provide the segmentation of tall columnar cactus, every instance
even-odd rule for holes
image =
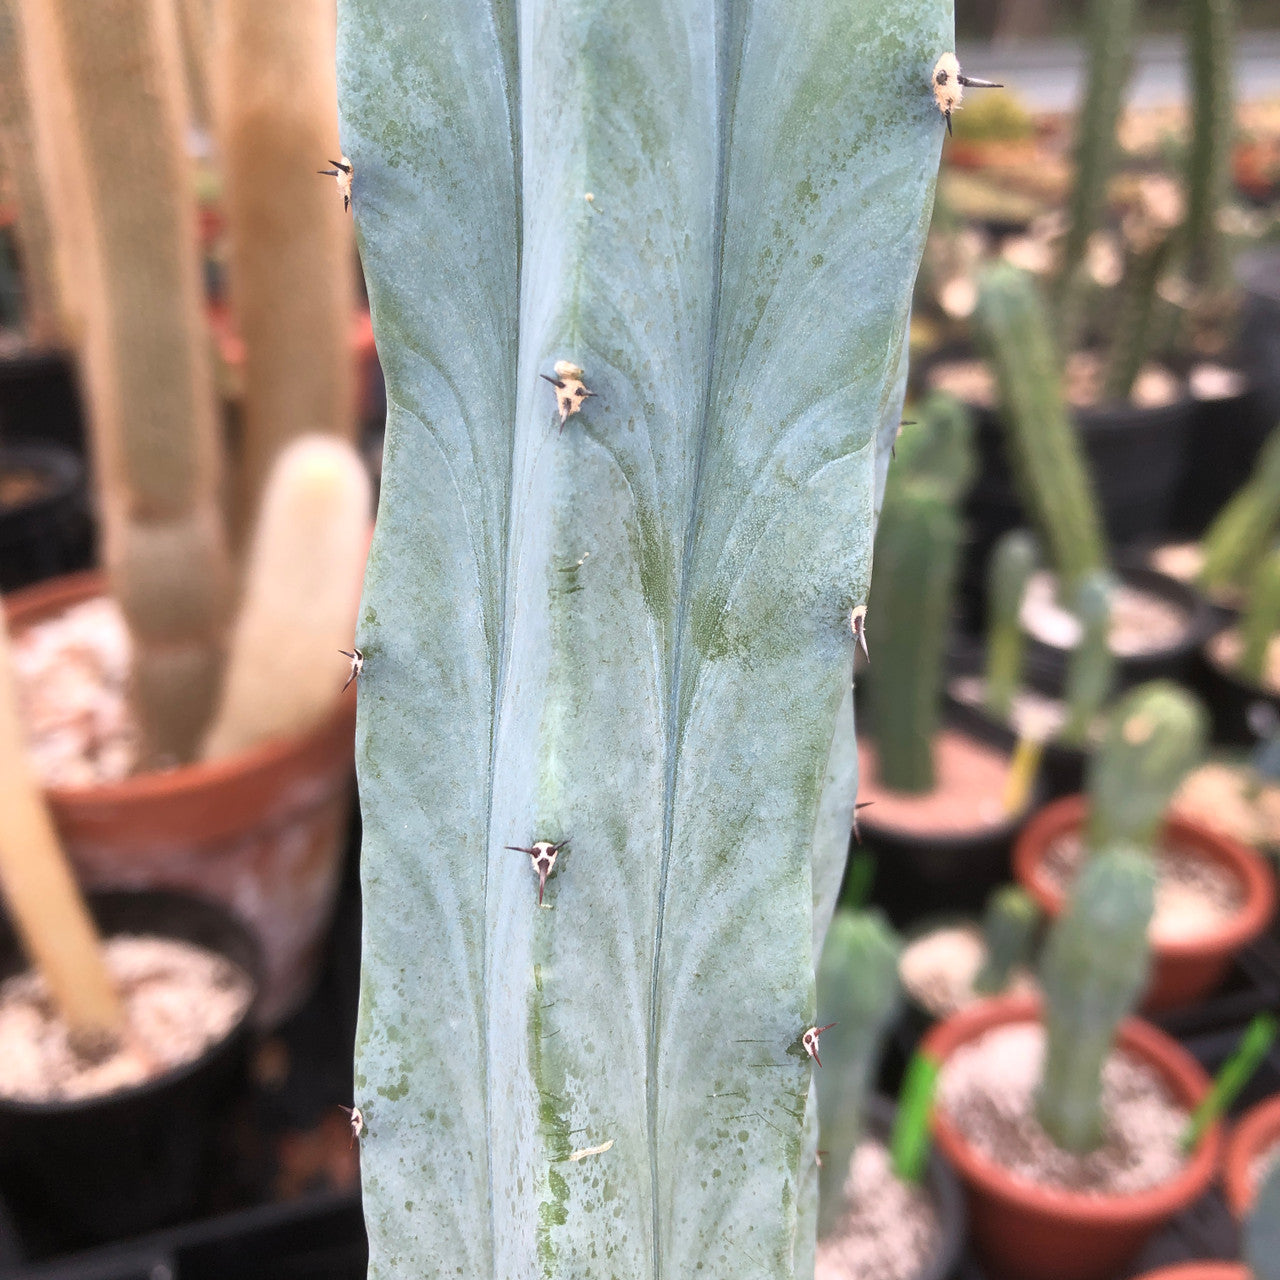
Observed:
[[[985,710],[998,720],[1007,721],[1012,711],[1013,699],[1022,681],[1025,639],[1020,619],[1020,611],[1027,583],[1036,566],[1038,555],[1035,539],[1024,530],[1014,529],[1002,536],[993,549],[988,569],[985,692]]]
[[[85,312],[84,355],[102,491],[106,559],[114,594],[125,612],[134,643],[135,706],[153,758],[188,759],[208,717],[217,683],[229,574],[218,494],[219,435],[196,243],[196,216],[185,141],[187,128],[174,9],[162,0],[108,0],[87,6],[75,0],[49,0],[42,6],[56,56],[40,74],[64,74],[71,112],[70,129],[58,142],[85,182],[91,220],[76,270]]]
[[[1270,434],[1259,455],[1248,481],[1232,498],[1215,519],[1203,537],[1204,560],[1198,580],[1201,587],[1210,593],[1243,586],[1249,574],[1265,551],[1280,521],[1280,428],[1279,424]]]
[[[826,1028],[821,1037],[822,1073],[817,1081],[819,1139],[823,1154],[819,1174],[819,1236],[826,1235],[837,1225],[845,1205],[844,1187],[855,1146],[861,1137],[867,1102],[885,1037],[899,1004],[898,962],[901,950],[900,940],[878,911],[858,912],[838,911],[827,933],[817,977],[817,1022]]]
[[[1233,93],[1233,51],[1236,21],[1235,0],[1188,0],[1188,46],[1192,111],[1192,134],[1187,152],[1185,180],[1187,199],[1185,230],[1188,279],[1200,288],[1222,285],[1227,267],[1223,239],[1217,224],[1219,212],[1227,201],[1230,182],[1230,158],[1234,126]]]
[[[875,544],[875,579],[868,616],[886,643],[878,646],[869,686],[869,711],[876,744],[879,778],[891,790],[913,793],[926,793],[934,787],[933,744],[938,730],[947,635],[957,569],[961,529],[955,506],[929,485],[906,483],[896,486],[891,481]]]
[[[55,344],[63,338],[57,269],[46,193],[36,161],[36,124],[33,114],[29,61],[25,52],[22,13],[18,0],[0,0],[0,165],[17,209],[16,233],[21,255],[24,319],[27,340],[36,346]]]
[[[999,263],[985,270],[980,280],[976,317],[979,336],[996,371],[1001,400],[1000,415],[1020,497],[1037,522],[1050,560],[1071,598],[1086,573],[1106,566],[1106,543],[1090,477],[1063,399],[1059,356],[1033,278],[1009,264]]]
[[[1061,247],[1055,293],[1059,339],[1064,353],[1073,349],[1078,322],[1076,292],[1079,271],[1090,237],[1099,226],[1106,209],[1107,187],[1114,163],[1117,128],[1131,66],[1138,0],[1090,0],[1087,18],[1088,75],[1083,105],[1077,123],[1074,150],[1074,176],[1068,204],[1068,228]]]
[[[1208,719],[1197,699],[1170,681],[1152,681],[1131,691],[1115,706],[1103,741],[1090,761],[1087,782],[1089,801],[1087,845],[1093,852],[1120,845],[1151,853],[1170,801],[1187,773],[1198,763],[1204,753]]]
[[[302,433],[321,431],[349,438],[354,432],[354,380],[351,337],[354,285],[350,218],[333,188],[315,172],[339,154],[335,96],[333,0],[219,0],[213,58],[216,114],[227,220],[232,309],[245,349],[243,405],[244,441],[239,483],[241,520],[251,525],[267,475],[279,450]]]
[[[906,320],[945,126],[929,91],[933,63],[952,43],[952,11],[942,0],[892,0],[884,5],[552,0],[537,5],[477,0],[344,0],[338,24],[342,138],[390,408],[380,509],[357,642],[364,653],[357,751],[364,818],[365,952],[355,1091],[365,1124],[362,1170],[373,1276],[458,1273],[471,1278],[591,1275],[789,1277],[811,1271],[817,1204],[810,1060],[801,1043],[814,1022],[814,969],[846,849],[854,791],[850,610],[866,601],[878,471],[900,422]]]
[[[1071,891],[1063,913],[1048,935],[1038,977],[1044,994],[1045,1058],[1036,1116],[1053,1141],[1064,1150],[1083,1153],[1095,1148],[1103,1136],[1101,1075],[1120,1022],[1131,1013],[1146,982],[1149,953],[1147,929],[1154,910],[1155,874],[1151,859],[1126,847],[1104,848],[1085,864]]]
[[[1117,660],[1110,644],[1111,606],[1115,580],[1109,572],[1099,571],[1086,575],[1076,595],[1075,612],[1081,628],[1080,639],[1068,655],[1064,694],[1066,717],[1058,738],[1065,744],[1079,748],[1087,747],[1097,717],[1111,694]]]
[[[986,904],[983,920],[985,959],[973,983],[974,992],[988,996],[1003,991],[1017,969],[1029,963],[1039,920],[1039,911],[1035,901],[1018,885],[1003,885],[993,891]]]
[[[1268,660],[1272,642],[1280,630],[1280,548],[1269,554],[1258,567],[1252,583],[1247,604],[1240,622],[1242,645],[1238,668],[1245,679],[1258,686],[1267,684]]]

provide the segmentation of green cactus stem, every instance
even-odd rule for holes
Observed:
[[[1214,520],[1202,539],[1204,558],[1197,583],[1208,593],[1219,593],[1230,588],[1244,586],[1248,575],[1263,556],[1280,521],[1280,428],[1279,424],[1270,434],[1258,456],[1248,482],[1236,493]]]
[[[1280,548],[1269,554],[1259,566],[1253,580],[1246,607],[1240,622],[1242,647],[1237,669],[1246,680],[1260,688],[1268,685],[1268,659],[1272,643],[1280,629]]]
[[[1200,289],[1222,286],[1227,268],[1224,238],[1218,227],[1218,215],[1228,199],[1230,184],[1230,161],[1234,127],[1233,52],[1236,22],[1236,0],[1189,0],[1184,7],[1188,16],[1188,49],[1193,127],[1186,157],[1185,184],[1187,203],[1185,230],[1186,270],[1190,283]]]
[[[1140,370],[1149,356],[1155,337],[1153,321],[1158,299],[1157,288],[1169,264],[1173,242],[1171,236],[1163,236],[1154,242],[1135,249],[1130,253],[1119,291],[1120,297],[1108,350],[1103,383],[1103,397],[1110,402],[1127,404]]]
[[[973,440],[974,427],[972,414],[957,398],[945,392],[933,391],[912,412],[913,420],[898,438],[895,457],[890,470],[891,486],[903,481],[927,484],[942,497],[954,504],[962,502],[974,478],[976,462]]]
[[[1104,740],[1090,760],[1087,781],[1090,809],[1085,843],[1091,852],[1120,845],[1151,853],[1170,801],[1185,777],[1203,757],[1207,735],[1207,715],[1197,699],[1170,681],[1151,681],[1129,692],[1114,708]]]
[[[1005,990],[1014,972],[1029,963],[1039,920],[1039,911],[1033,899],[1017,885],[1004,885],[994,890],[988,899],[983,918],[985,959],[973,983],[974,991],[982,995],[993,995]]]
[[[1115,580],[1108,571],[1088,574],[1076,595],[1075,614],[1081,626],[1081,638],[1068,655],[1064,695],[1067,716],[1058,737],[1064,744],[1082,749],[1088,746],[1096,719],[1110,696],[1114,682],[1116,659],[1110,643],[1111,603]]]
[[[880,781],[891,790],[925,794],[935,786],[933,743],[939,728],[946,641],[958,562],[961,528],[954,506],[928,485],[907,483],[889,486],[876,540],[874,581],[868,612],[885,642],[879,646],[869,685],[870,718],[875,737]]]
[[[171,6],[117,1],[86,6],[73,0],[51,0],[42,5],[54,48],[40,74],[64,81],[71,114],[59,144],[87,190],[92,221],[76,265],[85,318],[83,352],[100,487],[106,562],[111,588],[129,624],[134,649],[133,700],[151,763],[190,759],[210,714],[220,672],[222,635],[230,593],[230,569],[219,501],[220,435],[205,314],[177,30]]]
[[[1154,911],[1155,875],[1153,860],[1127,847],[1106,847],[1095,853],[1077,877],[1060,918],[1050,930],[1040,968],[1040,982],[1044,995],[1045,1063],[1036,1105],[1037,1118],[1052,1140],[1064,1150],[1083,1154],[1095,1148],[1103,1137],[1102,1070],[1113,1046],[1119,1023],[1133,1011],[1147,979],[1149,951],[1147,929]]]
[[[1014,696],[1021,684],[1026,636],[1020,623],[1020,612],[1027,582],[1037,563],[1038,553],[1034,538],[1024,530],[1011,530],[1000,538],[993,550],[988,568],[987,595],[986,661],[984,702],[986,713],[1005,723],[1011,716]]]
[[[1132,61],[1137,0],[1090,0],[1086,21],[1088,74],[1082,109],[1078,118],[1074,148],[1074,177],[1068,202],[1067,230],[1061,246],[1059,274],[1053,290],[1060,348],[1065,354],[1074,349],[1079,321],[1078,301],[1079,266],[1084,260],[1090,238],[1101,224],[1107,201],[1107,188],[1114,162],[1117,129]]]
[[[1070,599],[1087,573],[1107,566],[1106,544],[1092,484],[1062,395],[1059,357],[1032,277],[1005,262],[987,268],[980,278],[976,317],[978,333],[997,376],[1000,394],[1000,417],[1020,498],[1034,517],[1049,558]]]
[[[352,203],[389,404],[382,492],[356,642],[366,661],[357,688],[365,927],[354,1097],[366,1125],[360,1156],[372,1278],[456,1274],[475,1280],[613,1275],[664,1280],[749,1269],[754,1280],[812,1273],[817,1213],[815,1064],[799,1043],[815,1022],[814,975],[848,845],[856,786],[850,609],[867,601],[878,491],[901,414],[910,300],[945,130],[929,85],[936,58],[955,43],[946,0],[705,3],[700,0],[552,0],[518,6],[481,0],[343,0],[338,9],[341,145],[353,168]],[[564,361],[595,394],[563,421],[551,376]],[[567,840],[543,893],[524,849]]]
[[[820,1145],[824,1153],[819,1172],[819,1237],[829,1234],[837,1225],[846,1204],[844,1188],[855,1146],[861,1137],[867,1102],[883,1043],[899,1003],[898,965],[901,942],[879,911],[854,911],[838,910],[827,933],[817,977],[817,1023],[832,1024],[822,1037],[823,1068],[817,1082]]]

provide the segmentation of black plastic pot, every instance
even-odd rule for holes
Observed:
[[[934,1149],[929,1154],[925,1177],[925,1184],[938,1214],[939,1226],[938,1247],[930,1263],[917,1274],[914,1280],[946,1280],[955,1272],[965,1248],[967,1233],[967,1216],[963,1190],[953,1170]],[[879,1138],[887,1139],[892,1129],[896,1107],[889,1099],[873,1095],[868,1100],[867,1129]]]
[[[251,1007],[227,1036],[196,1059],[145,1084],[97,1098],[51,1103],[29,1103],[0,1098],[0,1188],[24,1235],[50,1235],[82,1245],[127,1236],[177,1220],[191,1210],[203,1175],[212,1127],[225,1104],[242,1087],[243,1067],[251,1029]],[[183,939],[222,954],[260,981],[260,956],[252,934],[222,907],[184,895],[156,892],[98,894],[90,897],[91,911],[103,934],[136,933]],[[0,978],[27,967],[8,922],[0,922]]]
[[[1280,246],[1273,245],[1241,255],[1237,263],[1237,276],[1244,291],[1240,340],[1241,366],[1260,394],[1260,412],[1266,421],[1274,425],[1280,420]]]
[[[1214,740],[1220,744],[1251,746],[1257,741],[1257,734],[1249,724],[1250,708],[1260,703],[1269,705],[1280,716],[1280,695],[1252,684],[1235,672],[1224,667],[1210,655],[1208,644],[1201,647],[1197,675],[1198,687],[1212,715]]]
[[[1019,828],[1041,800],[1037,787],[1023,812],[978,832],[941,836],[902,831],[876,822],[874,806],[859,813],[860,844],[875,857],[875,874],[870,901],[883,910],[895,927],[902,928],[939,913],[979,914],[992,888],[1011,879],[1011,848]],[[1000,743],[976,726],[963,728],[969,736],[999,749]],[[860,847],[851,833],[850,855]]]
[[[24,444],[0,447],[0,484],[7,476],[26,475],[32,478],[36,492],[29,497],[5,506],[0,496],[0,591],[12,590],[44,579],[87,568],[92,559],[92,532],[88,514],[84,468],[74,453],[61,446]]]
[[[67,351],[25,351],[0,360],[0,437],[6,444],[35,443],[60,445],[83,457],[85,452],[84,424],[73,359]]]
[[[1160,678],[1188,682],[1194,679],[1200,647],[1220,624],[1218,616],[1206,600],[1191,587],[1142,564],[1122,563],[1116,566],[1117,576],[1132,588],[1163,598],[1184,612],[1188,620],[1186,631],[1174,645],[1145,654],[1118,658],[1116,666],[1116,689],[1121,691],[1147,681]],[[1029,636],[1027,642],[1027,679],[1036,687],[1055,696],[1061,695],[1065,685],[1068,651]]]
[[[1171,513],[1167,531],[1175,537],[1190,540],[1200,536],[1231,497],[1247,481],[1263,443],[1277,423],[1277,416],[1268,411],[1265,390],[1241,370],[1244,387],[1238,394],[1212,399],[1192,399],[1192,419],[1184,477]]]

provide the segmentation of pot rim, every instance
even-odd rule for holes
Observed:
[[[979,1185],[985,1193],[1025,1211],[1078,1221],[1082,1225],[1113,1225],[1136,1220],[1166,1218],[1201,1194],[1210,1183],[1217,1167],[1222,1139],[1221,1121],[1212,1122],[1199,1146],[1174,1177],[1154,1187],[1122,1194],[1102,1195],[1046,1187],[1018,1178],[973,1147],[939,1106],[934,1113],[933,1130],[939,1147],[965,1180]],[[1200,1064],[1173,1039],[1143,1020],[1128,1017],[1120,1026],[1116,1043],[1155,1069],[1180,1103],[1192,1110],[1212,1085]],[[956,1048],[999,1026],[1040,1020],[1040,1000],[1029,996],[1009,996],[981,1001],[936,1024],[923,1039],[921,1049],[943,1065]]]
[[[162,799],[185,798],[281,766],[316,743],[349,731],[355,714],[355,687],[337,696],[331,713],[305,733],[271,739],[234,754],[211,761],[197,761],[168,769],[138,774],[117,781],[81,786],[51,786],[43,789],[52,805],[62,810],[91,809]],[[12,634],[73,605],[107,594],[105,574],[97,570],[87,570],[43,581],[5,595],[4,610]]]
[[[1269,1146],[1280,1142],[1280,1093],[1276,1093],[1251,1107],[1232,1128],[1225,1146],[1222,1164],[1222,1184],[1229,1207],[1237,1219],[1243,1218],[1251,1207],[1256,1189],[1250,1184],[1250,1166],[1254,1158]]]
[[[1276,908],[1276,886],[1268,864],[1252,848],[1173,812],[1164,821],[1162,836],[1230,870],[1243,887],[1244,901],[1239,910],[1211,931],[1195,939],[1153,941],[1154,954],[1174,958],[1189,958],[1239,949],[1265,929]],[[1064,895],[1040,874],[1043,857],[1052,838],[1084,826],[1088,797],[1079,794],[1058,799],[1036,813],[1017,838],[1012,859],[1015,878],[1035,899],[1047,916],[1054,919],[1061,911]]]
[[[236,1040],[249,1034],[265,990],[262,949],[249,925],[229,907],[209,897],[192,892],[164,887],[143,889],[116,888],[92,890],[86,895],[92,915],[94,906],[105,900],[145,899],[157,906],[155,937],[186,942],[185,938],[164,928],[172,904],[179,901],[220,916],[222,924],[237,935],[252,963],[246,965],[218,951],[246,972],[251,984],[251,995],[239,1017],[223,1035],[210,1042],[199,1054],[143,1081],[107,1092],[76,1098],[34,1101],[0,1096],[0,1117],[29,1119],[55,1115],[69,1117],[107,1108],[129,1107],[142,1095],[162,1093],[200,1074],[208,1063]],[[108,938],[129,930],[125,928],[103,930],[103,936]],[[218,950],[204,944],[198,944],[206,950]]]

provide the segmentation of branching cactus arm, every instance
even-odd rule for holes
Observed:
[[[534,5],[351,0],[339,15],[344,147],[390,407],[382,504],[362,609],[359,762],[365,818],[366,960],[357,1065],[372,1276],[415,1268],[477,1276],[791,1276],[812,1257],[811,1062],[799,1041],[814,1019],[813,968],[847,840],[854,792],[848,611],[867,598],[878,445],[900,414],[903,338],[944,125],[929,95],[929,68],[951,41],[951,9],[937,0],[899,0],[874,12],[825,0],[798,13],[778,0],[718,8],[707,0],[566,0]],[[538,903],[540,845],[559,846]]]

